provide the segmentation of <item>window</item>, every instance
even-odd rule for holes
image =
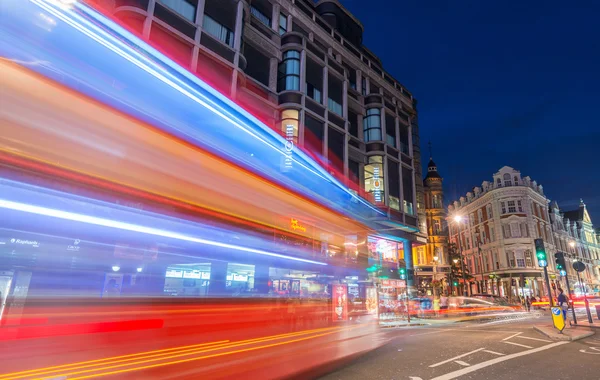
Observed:
[[[371,108],[366,111],[366,115],[363,119],[364,142],[377,141],[382,141],[381,122],[381,110],[377,108]]]
[[[282,62],[279,64],[278,75],[278,91],[286,91],[293,90],[298,91],[300,88],[300,53],[297,51],[291,50],[284,53]]]
[[[434,223],[433,229],[434,235],[440,235],[441,229],[441,224],[439,220],[435,220]]]
[[[383,160],[383,156],[370,156],[368,159],[368,164],[364,166],[365,184],[365,192],[372,194],[375,203],[383,203],[385,196],[384,191]]]
[[[483,211],[482,209],[478,209],[477,213],[478,219],[478,223],[484,222],[483,221]]]
[[[501,179],[499,178],[497,178],[496,183],[497,187],[502,187]]]
[[[508,212],[511,213],[516,213],[516,208],[515,201],[508,201]]]
[[[178,14],[190,22],[195,23],[196,11],[196,6],[190,2],[186,0],[159,0],[159,2]]]
[[[345,134],[342,133],[331,127],[330,126],[328,133],[328,159],[330,163],[338,172],[343,173],[344,167],[344,158],[345,138]]]
[[[485,245],[487,242],[487,238],[485,230],[482,230],[482,240]]]
[[[203,26],[203,30],[210,35],[232,48],[234,43],[234,33],[226,27],[221,24],[212,18],[208,14],[204,14]]]
[[[517,207],[519,212],[522,213],[523,211],[522,203],[521,200],[518,200],[517,203]]]
[[[357,185],[360,185],[360,165],[358,162],[351,160],[348,161],[349,175],[349,179],[354,183]]]
[[[396,162],[388,158],[388,166],[387,170],[388,180],[388,188],[389,192],[388,196],[389,202],[389,207],[398,211],[400,211],[400,183],[399,164]]]
[[[493,226],[490,226],[490,241],[493,242],[495,241],[495,231]]]
[[[521,229],[521,236],[524,237],[528,237],[527,225],[528,224],[524,223],[520,225]]]
[[[358,132],[358,114],[349,110],[348,111],[348,120],[349,124],[348,126],[348,130],[351,135],[355,137],[359,137]]]
[[[510,226],[510,233],[513,238],[521,237],[521,233],[520,231],[519,224],[515,223],[511,223]]]
[[[403,199],[404,212],[410,215],[414,215],[413,202],[414,195],[413,190],[413,174],[412,170],[404,167],[402,167],[402,177],[403,193],[404,201]]]
[[[343,101],[343,83],[339,79],[332,75],[328,75],[328,106],[329,110],[338,115],[343,117],[343,109],[342,105]]]
[[[498,254],[497,252],[494,252],[493,255],[496,268],[496,269],[500,269],[499,259]]]
[[[323,145],[324,131],[323,122],[320,121],[310,116],[305,115],[304,143],[304,146],[310,151],[315,153],[320,157],[323,153]]]
[[[503,177],[504,181],[504,185],[505,187],[512,186],[511,178],[510,174],[506,173],[505,173]]]
[[[490,219],[493,217],[492,205],[489,205],[489,203],[486,207],[487,214],[487,218]]]
[[[474,215],[472,212],[470,215],[469,213],[469,223],[471,227],[475,224]]]
[[[504,224],[506,225],[503,225],[504,238],[507,239],[511,237],[510,230],[510,226],[508,224]]]
[[[514,252],[509,251],[506,253],[507,257],[507,262],[510,268],[511,267],[515,267],[515,257]]]
[[[514,185],[517,186],[518,184],[518,177],[516,176],[515,175],[513,179],[514,181]]]
[[[517,267],[522,268],[526,267],[525,266],[525,259],[522,251],[516,251],[515,254]]]
[[[441,195],[437,194],[432,196],[432,204],[433,208],[439,209],[443,208],[442,206]]]
[[[251,5],[250,9],[250,13],[254,16],[262,23],[268,27],[271,28],[271,19],[261,11],[258,9],[253,5]]]
[[[387,145],[388,145],[395,148],[396,146],[396,125],[394,116],[390,115],[386,113],[385,117],[386,129],[386,141]]]
[[[281,124],[281,128],[282,132],[287,140],[291,139],[295,145],[298,143],[298,126],[299,110],[290,109],[288,110],[283,110],[281,116],[282,119]]]
[[[362,77],[361,82],[361,92],[363,96],[366,96],[367,94],[367,82],[365,77]]]
[[[331,98],[328,98],[328,109],[338,115],[341,116],[343,115],[342,106],[342,105],[335,100]]]
[[[287,31],[288,22],[287,21],[287,16],[286,16],[282,13],[280,13],[279,20],[279,34],[282,35],[286,33]]]
[[[306,95],[313,99],[314,100],[319,103],[322,103],[322,95],[320,90],[310,83],[306,81]]]
[[[505,202],[501,202],[501,208],[502,214],[506,214],[506,206]]]

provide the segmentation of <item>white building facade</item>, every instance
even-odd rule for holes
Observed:
[[[493,182],[486,181],[458,200],[450,204],[447,218],[450,242],[456,244],[469,271],[473,277],[466,286],[470,294],[483,293],[499,295],[512,298],[518,296],[547,296],[547,289],[544,281],[543,268],[539,267],[535,254],[534,238],[542,238],[545,244],[548,260],[548,268],[552,286],[556,288],[559,284],[559,277],[555,269],[554,257],[555,247],[548,207],[549,201],[544,194],[543,187],[529,177],[522,177],[518,170],[505,166],[493,175]]]
[[[581,294],[584,290],[589,294],[591,293],[596,294],[600,293],[600,241],[584,202],[581,200],[579,206],[576,210],[566,211],[560,210],[559,206],[556,202],[552,202],[550,209],[550,216],[552,223],[555,248],[565,253],[566,268],[569,279],[571,290],[577,295]],[[580,275],[581,283],[579,283],[577,275],[573,268],[572,264],[575,260],[585,263],[586,269]]]

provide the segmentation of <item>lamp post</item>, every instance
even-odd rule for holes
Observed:
[[[457,235],[459,254],[460,259],[462,276],[463,284],[463,296],[467,296],[466,278],[464,268],[464,264],[462,254],[461,239],[460,232],[461,234],[460,226],[462,222],[463,218],[459,215],[457,215],[453,218],[458,225],[458,231]]]

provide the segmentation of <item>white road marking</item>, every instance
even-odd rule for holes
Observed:
[[[538,338],[535,338],[523,336],[517,336],[517,338],[526,339],[537,341],[549,343],[553,342],[552,341]]]
[[[522,334],[522,332],[518,332],[520,333],[517,333],[508,337],[504,338],[503,341],[505,341],[521,334]]]
[[[412,380],[422,380],[422,378],[420,377],[409,376],[409,379]]]
[[[532,349],[530,348],[534,348],[533,347],[522,344],[512,342],[508,341],[503,341],[503,343],[514,345],[522,347]]]
[[[504,356],[505,354],[489,350],[482,350],[485,352],[500,356]]]
[[[454,362],[463,366],[470,366],[470,364],[463,361],[457,360]]]
[[[430,380],[450,380],[455,379],[466,374],[473,372],[504,361],[538,352],[556,347],[562,345],[570,343],[569,341],[563,341],[554,343],[537,348],[497,358],[468,367],[439,376]]]
[[[484,348],[480,348],[473,351],[465,353],[460,355],[443,361],[429,366],[431,368],[436,367],[443,364],[453,361],[477,352],[478,352],[485,349]]]
[[[587,354],[591,354],[600,355],[600,352],[588,352],[585,350],[581,349],[580,351],[579,349],[579,352]]]

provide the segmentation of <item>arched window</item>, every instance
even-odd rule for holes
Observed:
[[[504,182],[504,186],[512,186],[511,178],[510,174],[506,173],[503,176]]]
[[[283,59],[278,68],[278,91],[284,91],[289,90],[300,91],[300,54],[298,51],[290,50],[283,53]]]
[[[363,120],[364,142],[375,141],[382,141],[381,122],[381,110],[378,108],[371,108],[366,111],[366,115]]]
[[[496,182],[497,187],[501,187],[502,185],[501,180],[502,179],[498,178],[497,177]]]

